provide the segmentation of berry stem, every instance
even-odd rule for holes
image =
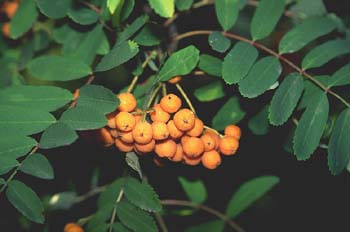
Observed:
[[[138,74],[137,76],[136,74],[133,78],[133,79],[127,90],[128,93],[132,92],[133,89],[137,82],[139,78]],[[152,59],[155,52],[153,51],[152,51],[149,56],[148,54],[145,60],[142,64],[141,66],[143,70],[151,59]]]
[[[195,109],[186,93],[183,89],[180,84],[176,83],[178,84],[175,85],[176,87],[179,91],[185,100],[188,105],[192,111],[196,114],[196,113]]]
[[[162,83],[162,95],[165,96],[167,95],[167,91],[166,84],[164,83]]]
[[[9,177],[6,181],[2,186],[0,190],[0,196],[1,194],[1,193],[5,190],[9,183],[10,182],[11,182],[18,172],[19,170],[22,166],[25,160],[33,154],[39,149],[39,144],[37,144],[32,150],[22,161],[16,168]]]
[[[238,232],[245,232],[245,230],[238,225],[238,224],[222,213],[216,210],[205,205],[199,204],[199,205],[190,201],[181,200],[171,199],[167,199],[165,200],[161,200],[161,202],[163,205],[174,206],[184,206],[192,208],[201,210],[213,215],[217,217],[228,224],[231,228]]]
[[[284,57],[273,50],[255,41],[250,40],[244,37],[240,36],[236,34],[226,32],[222,32],[222,35],[228,38],[244,42],[250,44],[263,51],[273,56],[282,61],[292,68],[297,71],[303,76],[311,81],[316,85],[327,93],[333,96],[343,103],[346,107],[350,108],[350,103],[348,102],[342,97],[324,85],[318,80],[301,68],[297,66],[297,65],[287,58]],[[176,41],[182,40],[182,39],[198,35],[209,35],[214,31],[208,30],[196,30],[187,32],[176,36],[174,39]]]
[[[205,125],[202,127],[208,130],[210,130],[214,132],[218,135],[220,136],[218,137],[222,137],[224,136],[215,129]]]

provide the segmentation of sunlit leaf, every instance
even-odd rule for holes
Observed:
[[[175,0],[148,0],[149,3],[152,9],[159,15],[165,18],[169,18],[173,16],[175,9]]]
[[[179,177],[178,179],[182,187],[190,201],[195,203],[200,204],[207,200],[207,192],[205,186],[201,180],[191,181],[188,180],[183,177]]]

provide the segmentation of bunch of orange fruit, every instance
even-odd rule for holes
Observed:
[[[239,140],[241,136],[241,131],[239,127],[235,125],[228,125],[224,131],[224,135],[219,134],[216,130],[205,126],[203,122],[190,109],[182,108],[182,100],[177,96],[173,94],[168,94],[162,97],[160,102],[155,104],[152,109],[145,111],[136,108],[137,102],[132,93],[122,93],[118,95],[120,104],[117,110],[107,116],[108,120],[108,125],[98,131],[98,137],[100,142],[106,146],[110,146],[115,145],[121,152],[129,152],[134,151],[140,155],[154,152],[158,158],[164,158],[174,162],[183,162],[189,165],[197,165],[201,162],[207,169],[214,169],[221,164],[221,158],[220,153],[226,156],[230,156],[235,154],[239,146]]]
[[[67,223],[64,228],[64,232],[84,232],[83,228],[79,225],[75,223]]]
[[[13,17],[17,10],[18,9],[19,1],[6,1],[1,5],[0,10],[0,12],[2,12],[6,15],[8,19],[11,19]],[[9,37],[10,33],[10,24],[9,22],[5,22],[2,27],[2,31],[4,36]]]

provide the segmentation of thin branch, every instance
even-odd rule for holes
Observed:
[[[99,14],[102,14],[102,10],[97,7],[94,5],[88,2],[81,0],[79,0],[79,2],[88,7],[92,10]]]
[[[311,81],[326,92],[335,97],[340,101],[347,107],[350,108],[350,104],[346,100],[324,85],[319,81],[304,70],[299,67],[287,58],[286,58],[269,48],[255,41],[250,40],[244,37],[240,36],[236,34],[226,32],[222,32],[222,35],[231,39],[232,39],[244,42],[250,44],[263,51],[273,56],[282,61],[298,72],[303,76]],[[196,31],[191,31],[178,35],[173,39],[177,41],[184,39],[185,38],[186,38],[198,35],[209,35],[214,31],[208,30],[194,30]]]
[[[75,204],[82,202],[102,192],[106,189],[106,185],[104,186],[102,186],[91,189],[91,190],[83,195],[76,197],[74,201]]]
[[[112,232],[113,230],[113,225],[115,221],[116,217],[116,213],[117,205],[121,200],[123,196],[124,192],[124,189],[122,188],[119,193],[119,194],[115,203],[115,205],[113,209],[112,215],[109,225],[109,232]]]
[[[137,75],[135,75],[132,81],[127,90],[128,93],[132,92],[133,89],[137,82],[139,78],[139,76]],[[150,55],[147,56],[145,60],[142,64],[141,66],[143,70],[144,69],[152,58],[154,53],[153,50]]]
[[[39,144],[37,144],[32,150],[23,160],[16,168],[9,177],[6,181],[2,186],[0,190],[0,196],[1,194],[4,190],[5,190],[9,183],[10,182],[11,182],[18,172],[19,170],[22,166],[25,160],[33,154],[39,149]]]
[[[168,231],[167,227],[163,218],[159,213],[156,213],[154,214],[160,228],[162,232],[168,232]]]
[[[189,201],[172,199],[167,199],[165,200],[161,200],[161,202],[163,205],[174,206],[184,206],[192,208],[201,210],[213,215],[217,217],[228,224],[231,228],[238,232],[244,232],[246,231],[235,222],[222,213],[214,209],[204,205],[199,205]]]
[[[176,83],[178,84],[175,85],[176,87],[184,98],[188,105],[191,110],[196,114],[195,108],[194,107],[186,93],[183,89],[180,84]]]

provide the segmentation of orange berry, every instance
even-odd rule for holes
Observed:
[[[191,158],[185,155],[183,155],[183,159],[184,163],[191,166],[195,166],[199,164],[201,161],[201,157]]]
[[[133,114],[135,119],[136,124],[138,122],[139,122],[142,116],[142,110],[140,109],[136,109],[134,112],[137,114]]]
[[[160,106],[164,111],[169,113],[173,113],[177,112],[180,108],[182,104],[182,102],[180,98],[173,94],[168,94],[162,98],[160,102]]]
[[[135,143],[135,148],[138,152],[143,153],[149,153],[153,151],[155,147],[155,141],[153,138],[149,143],[145,144],[141,144]]]
[[[175,152],[174,156],[169,158],[171,161],[178,162],[182,161],[184,155],[182,146],[181,144],[177,144],[176,154]]]
[[[109,128],[115,129],[116,127],[116,119],[115,119],[117,112],[113,112],[108,114],[107,115],[107,122],[108,120],[107,124]]]
[[[84,232],[83,228],[78,225],[79,224],[73,223],[69,223],[67,224],[66,224],[64,228],[64,232]]]
[[[221,157],[219,153],[217,151],[213,150],[212,151],[204,152],[202,157],[201,159],[203,166],[209,169],[214,169],[218,167],[221,163]]]
[[[176,152],[177,146],[177,145],[174,141],[170,139],[165,139],[167,140],[159,141],[155,146],[155,153],[160,157],[165,157],[169,158],[174,156]]]
[[[10,23],[7,22],[3,24],[2,29],[3,35],[6,37],[10,37]]]
[[[181,144],[183,145],[190,137],[191,136],[185,135],[181,137]]]
[[[238,141],[235,137],[229,136],[225,136],[220,139],[219,148],[220,152],[225,155],[229,156],[230,155],[234,155],[236,152],[239,146],[239,142]]]
[[[97,131],[97,139],[102,145],[106,147],[110,146],[114,144],[114,139],[108,129],[104,128],[102,128]]]
[[[188,131],[187,130],[187,135],[194,137],[197,137],[201,135],[203,131],[204,125],[203,121],[197,118],[195,118],[195,123],[193,128]]]
[[[6,14],[9,19],[11,19],[16,12],[18,7],[18,3],[16,2],[12,2],[6,1],[8,2],[5,2],[3,6],[3,10]]]
[[[139,121],[135,126],[133,130],[132,129],[132,134],[135,141],[136,142],[140,144],[146,144],[150,142],[152,140],[153,136],[152,132],[152,128],[151,124],[146,121]]]
[[[234,137],[238,140],[240,139],[241,135],[241,130],[238,126],[234,125],[229,125],[225,127],[224,133],[225,135]]]
[[[188,157],[193,158],[199,157],[204,151],[204,145],[203,141],[199,138],[195,137],[190,137],[189,139],[182,144],[184,152]]]
[[[214,140],[215,142],[215,148],[213,149],[218,150],[219,148],[220,138],[218,134],[218,133],[213,130],[207,129],[204,134],[210,135]]]
[[[117,129],[123,132],[127,132],[130,131],[134,128],[136,121],[135,123],[135,119],[133,115],[127,112],[120,112],[116,115],[115,120]]]
[[[118,97],[120,101],[120,106],[119,104],[118,110],[125,112],[130,112],[134,110],[136,108],[137,102],[133,94],[124,92],[126,93],[120,93],[118,96]]]
[[[171,84],[176,84],[183,78],[180,76],[176,76],[172,78],[167,82]]]
[[[171,138],[176,139],[180,138],[184,133],[176,127],[173,120],[170,120],[167,124],[167,129],[168,127],[169,134]]]
[[[206,133],[204,134],[199,138],[203,141],[204,145],[204,150],[205,152],[210,151],[215,149],[216,145],[214,138],[210,135]]]
[[[164,111],[160,106],[160,104],[156,104],[153,108],[154,111],[150,113],[151,119],[154,122],[162,122],[166,123],[170,118],[170,114]]]
[[[176,127],[180,130],[184,131],[188,131],[192,129],[194,127],[195,123],[195,117],[194,113],[190,110],[185,108],[178,111],[174,116],[173,120]]]
[[[126,143],[122,141],[118,138],[116,139],[115,140],[115,145],[120,151],[124,152],[128,152],[132,151],[134,147],[133,144],[127,143]]]
[[[132,136],[132,131],[128,131],[130,132],[123,132],[119,133],[119,137],[123,142],[128,143],[133,143],[134,141],[133,134]]]
[[[111,137],[118,138],[119,136],[119,134],[117,130],[115,129],[111,129],[109,130],[111,135],[113,136]]]
[[[161,140],[165,139],[169,137],[169,133],[167,125],[163,122],[153,122],[152,124],[152,128],[153,138],[156,140]]]

